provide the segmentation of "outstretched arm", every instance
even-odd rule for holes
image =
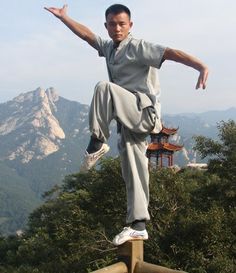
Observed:
[[[199,71],[200,73],[196,86],[196,89],[200,88],[205,89],[206,87],[206,83],[208,76],[209,71],[208,70],[207,66],[201,62],[201,61],[194,57],[190,55],[179,50],[168,48],[165,51],[164,56],[164,60],[170,60],[178,62],[191,67]]]
[[[67,14],[67,5],[65,5],[61,8],[49,7],[50,8],[45,7],[45,9],[51,13],[59,19],[74,33],[79,37],[84,40],[88,42],[92,47],[95,47],[95,43],[96,39],[95,38],[95,34],[89,29],[85,26],[77,22],[70,18]]]

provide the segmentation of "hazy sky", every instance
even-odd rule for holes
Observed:
[[[200,58],[209,66],[210,72],[208,86],[205,91],[196,91],[195,89],[198,73],[192,69],[173,62],[165,62],[160,72],[162,111],[166,113],[193,112],[201,112],[209,110],[226,109],[230,107],[236,107],[236,78],[235,74],[236,48],[236,0],[168,0],[164,1],[154,0],[131,0],[127,1],[93,0],[80,1],[76,0],[61,1],[57,0],[51,1],[10,0],[1,2],[0,17],[0,31],[1,35],[0,44],[0,103],[11,99],[21,93],[34,90],[40,86],[45,89],[52,86],[56,89],[60,96],[83,103],[89,104],[92,97],[94,85],[100,80],[107,80],[105,63],[103,58],[99,58],[96,51],[78,38],[71,32],[56,18],[43,9],[44,6],[53,6],[60,7],[65,3],[69,4],[68,12],[74,19],[84,24],[103,37],[108,38],[104,26],[104,10],[113,3],[123,3],[131,9],[134,25],[132,31],[133,36],[170,47],[180,49]]]

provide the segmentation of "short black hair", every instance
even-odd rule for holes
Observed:
[[[120,4],[114,4],[109,7],[107,9],[105,13],[105,17],[107,20],[107,16],[110,14],[116,14],[114,15],[124,12],[127,14],[128,14],[130,20],[131,16],[131,13],[129,9],[129,8],[124,5]]]

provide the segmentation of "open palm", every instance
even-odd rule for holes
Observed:
[[[66,16],[67,9],[67,5],[65,5],[61,8],[49,7],[50,8],[45,7],[46,10],[50,12],[55,16],[59,18],[62,18],[65,14]]]

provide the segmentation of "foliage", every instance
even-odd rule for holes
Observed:
[[[36,199],[36,196],[32,190],[29,186],[27,181],[18,175],[15,170],[12,169],[5,165],[4,163],[0,162],[0,209],[0,232],[5,235],[12,233],[19,229],[21,229],[25,226],[27,222],[27,218],[32,209],[39,205],[39,200]]]
[[[152,239],[147,242],[147,260],[157,263],[156,257],[158,257],[158,263],[163,264],[171,268],[181,268],[188,272],[195,272],[199,273],[210,272],[234,272],[234,260],[235,250],[233,247],[235,240],[235,233],[234,226],[236,218],[235,211],[231,209],[232,204],[228,207],[217,195],[218,190],[221,186],[221,180],[216,176],[201,172],[185,171],[184,173],[178,174],[168,173],[169,179],[166,180],[167,176],[162,177],[160,173],[155,173],[157,185],[159,193],[154,194],[150,204],[151,212],[157,212],[153,216],[155,220],[149,224],[149,233]]]
[[[232,119],[227,122],[223,121],[218,124],[219,135],[219,141],[215,141],[211,139],[201,136],[196,137],[196,148],[201,154],[203,158],[210,155],[209,166],[209,171],[212,173],[217,173],[220,177],[225,178],[232,180],[232,179],[236,180],[236,163],[235,165],[236,159],[236,123]]]
[[[234,137],[230,137],[230,133],[234,132],[234,123],[223,123],[219,129],[222,137],[221,142],[201,141],[197,144],[199,149],[207,155],[213,155],[209,170],[205,172],[185,169],[175,174],[170,168],[151,172],[150,181],[150,209],[151,219],[147,227],[150,238],[145,244],[145,260],[152,263],[158,264],[175,269],[181,269],[191,273],[235,273],[236,237],[235,182],[235,173],[232,164],[236,165],[236,160],[231,152],[234,148]],[[22,238],[0,238],[0,272],[30,273],[65,273],[72,272],[86,273],[116,262],[114,247],[111,242],[111,238],[124,226],[126,210],[125,187],[121,174],[119,158],[103,160],[98,170],[92,170],[86,174],[79,173],[67,176],[62,187],[57,188],[45,194],[46,202],[31,214],[27,230]]]
[[[125,199],[124,185],[120,174],[119,161],[111,159],[103,162],[99,171],[94,170],[86,174],[69,175],[66,179],[63,187],[52,199],[48,196],[48,201],[31,215],[28,230],[15,246],[7,245],[10,251],[2,261],[2,266],[11,266],[20,270],[14,272],[42,272],[46,273],[57,272],[88,272],[115,262],[114,249],[110,240],[122,227],[124,223],[125,209],[126,204]],[[150,187],[151,191],[150,210],[152,219],[148,226],[150,238],[145,245],[145,260],[172,268],[180,268],[189,272],[203,273],[208,272],[233,272],[233,260],[235,253],[234,245],[235,239],[235,211],[230,208],[227,200],[218,198],[218,191],[221,186],[221,179],[217,176],[195,171],[184,171],[177,174],[168,169],[152,173]]]

